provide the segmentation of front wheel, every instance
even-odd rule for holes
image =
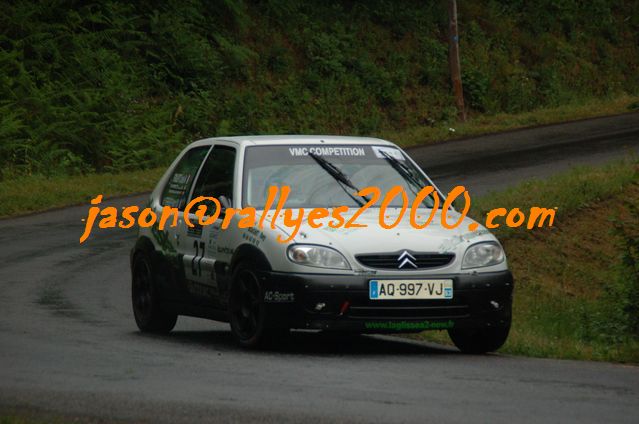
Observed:
[[[248,260],[239,264],[234,273],[229,299],[229,314],[231,330],[236,341],[245,348],[257,348],[282,339],[288,334],[288,329],[270,328],[267,325],[266,309],[263,300],[264,296],[262,288],[255,272],[258,268],[256,264]]]
[[[477,329],[452,329],[448,330],[449,335],[454,344],[462,353],[477,354],[481,354],[498,350],[506,342],[510,328],[510,321],[506,326],[492,327]]]
[[[230,324],[233,336],[239,344],[245,347],[253,348],[258,346],[262,340],[264,329],[265,313],[262,298],[261,288],[252,263],[245,262],[238,265],[234,273],[229,300],[229,306]]]

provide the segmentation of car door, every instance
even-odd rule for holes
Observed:
[[[189,293],[186,289],[183,277],[185,273],[182,264],[180,236],[181,229],[183,225],[182,216],[187,200],[199,171],[212,146],[197,146],[186,151],[179,160],[165,186],[158,202],[152,202],[152,206],[157,216],[161,216],[163,207],[170,207],[178,209],[178,225],[174,227],[168,224],[161,231],[156,224],[151,229],[151,234],[163,258],[165,263],[169,265],[169,275],[161,275],[162,283],[162,289],[167,299],[178,301],[188,301]]]
[[[198,218],[194,213],[200,205],[205,205],[207,209],[206,217],[213,216],[217,207],[214,202],[204,201],[192,209],[189,218],[194,227],[180,225],[180,251],[183,255],[183,263],[188,289],[194,297],[198,299],[198,303],[202,303],[219,305],[220,290],[215,271],[215,264],[219,248],[218,243],[221,231],[220,227],[224,216],[223,211],[219,214],[218,218],[213,224],[202,226],[198,224]],[[191,194],[188,201],[202,196],[215,198],[223,204],[231,205],[232,200],[237,153],[234,146],[223,144],[215,144],[205,161],[198,175]]]

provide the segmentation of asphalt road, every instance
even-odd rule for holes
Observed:
[[[521,358],[503,355],[465,356],[451,348],[390,337],[372,336],[338,339],[319,334],[297,331],[286,345],[272,351],[254,352],[240,350],[232,342],[226,325],[181,317],[175,331],[166,336],[149,336],[138,333],[130,311],[128,253],[136,234],[130,231],[114,230],[95,232],[83,246],[78,243],[87,206],[80,206],[0,222],[0,410],[35,411],[40,414],[95,421],[200,422],[254,421],[269,422],[311,421],[396,422],[626,422],[639,422],[639,367],[608,364]],[[639,113],[451,142],[409,151],[443,188],[465,183],[473,195],[503,188],[533,176],[541,178],[579,164],[602,163],[639,150]],[[116,206],[143,202],[143,196],[112,200]]]

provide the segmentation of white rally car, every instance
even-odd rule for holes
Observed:
[[[251,347],[293,328],[360,333],[392,333],[447,329],[454,344],[464,352],[488,352],[502,347],[510,330],[513,281],[500,243],[486,229],[466,216],[455,229],[443,228],[440,210],[432,194],[414,202],[423,188],[434,184],[403,150],[388,141],[371,138],[320,136],[246,136],[203,139],[191,144],[179,154],[150,196],[149,207],[159,215],[166,206],[179,209],[177,226],[141,228],[131,255],[133,312],[141,331],[168,332],[174,327],[178,314],[230,322],[232,333],[241,345]],[[186,206],[200,196],[215,197],[222,207],[217,219],[200,226],[193,209],[184,216]],[[377,186],[384,194],[400,185],[403,193],[383,203],[383,197],[369,207],[370,197],[356,195],[361,188]],[[229,215],[227,228],[221,228],[229,210],[255,207],[257,223],[240,229],[241,214]],[[283,210],[269,203],[269,187],[291,187]],[[432,214],[430,225],[417,229],[401,209],[408,199],[407,206],[418,204],[414,212],[421,224]],[[307,218],[294,225],[291,218],[324,207],[331,215],[316,219],[313,226]],[[216,205],[209,200],[205,216],[214,215]],[[398,224],[390,229],[380,226],[380,211],[385,222]],[[453,210],[446,215],[452,223],[461,215]],[[355,215],[352,226],[344,225]],[[436,191],[443,203],[445,195]],[[288,222],[282,218],[291,211]]]

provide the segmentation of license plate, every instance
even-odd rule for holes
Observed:
[[[403,299],[453,299],[453,280],[449,279],[431,279],[427,280],[369,280],[369,299],[374,300]]]

